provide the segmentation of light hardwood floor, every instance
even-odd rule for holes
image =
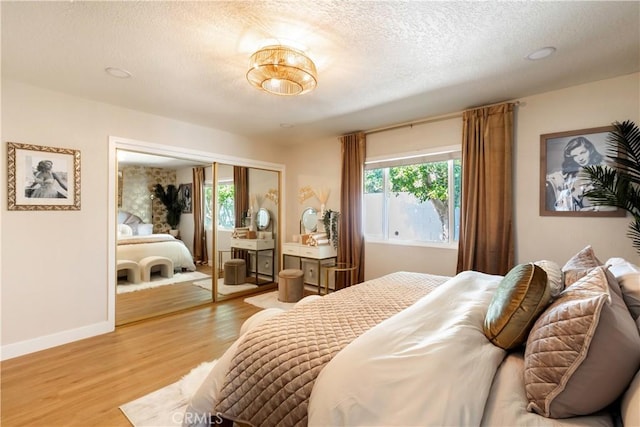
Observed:
[[[157,316],[175,312],[205,304],[211,303],[213,299],[211,291],[195,285],[189,282],[182,284],[176,284],[116,295],[116,325],[122,325]],[[197,271],[208,275],[212,274],[211,267],[198,265]]]
[[[239,298],[209,305],[170,315],[118,327],[114,332],[5,361],[0,365],[1,385],[1,408],[0,423],[3,427],[22,426],[103,426],[114,427],[131,425],[119,409],[121,405],[176,381],[202,362],[219,358],[237,336],[241,325],[248,317],[260,310]]]

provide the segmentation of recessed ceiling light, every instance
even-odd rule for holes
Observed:
[[[546,58],[550,56],[556,51],[555,47],[550,46],[548,47],[544,47],[535,51],[531,53],[526,56],[526,59],[531,60],[538,60]]]
[[[128,71],[120,68],[114,67],[108,67],[106,68],[105,69],[105,73],[106,72],[110,75],[117,78],[129,78],[133,75]]]

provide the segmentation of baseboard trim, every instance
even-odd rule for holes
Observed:
[[[79,328],[64,331],[36,338],[5,345],[0,348],[0,359],[2,361],[21,356],[65,344],[94,336],[114,331],[115,327],[112,322],[106,321]]]

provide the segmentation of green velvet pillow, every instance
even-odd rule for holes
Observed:
[[[526,342],[529,332],[538,317],[551,301],[551,291],[547,284],[547,274],[543,269],[532,263],[516,265],[502,280],[497,289],[488,308],[484,323],[484,333],[493,344],[507,350],[515,348]]]

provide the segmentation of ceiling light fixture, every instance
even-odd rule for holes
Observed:
[[[259,50],[251,56],[249,69],[246,76],[249,83],[259,89],[275,95],[291,96],[304,94],[314,89],[317,85],[317,73],[315,63],[301,51],[297,49],[281,45],[270,45]]]
[[[556,51],[555,47],[550,46],[548,47],[544,47],[535,51],[531,53],[526,56],[526,59],[531,60],[538,60],[546,58],[550,56]]]

